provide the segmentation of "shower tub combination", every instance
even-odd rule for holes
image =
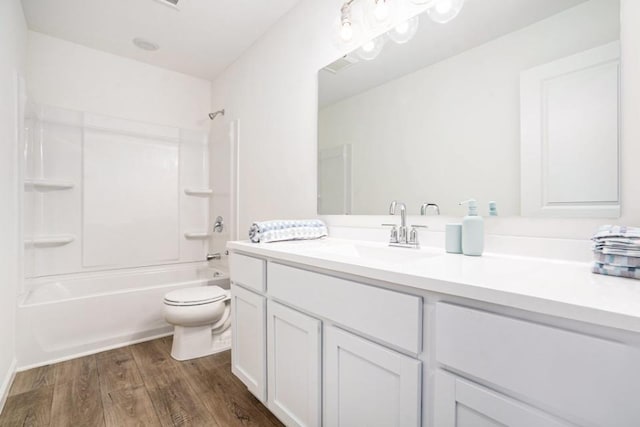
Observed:
[[[169,334],[174,330],[163,318],[164,295],[179,288],[212,285],[229,288],[227,274],[210,270],[203,260],[209,250],[211,185],[210,181],[208,128],[186,129],[159,123],[149,123],[85,111],[75,111],[31,102],[22,96],[24,129],[21,141],[21,176],[24,249],[24,281],[17,309],[17,363],[20,370],[59,361]]]
[[[210,268],[205,262],[186,265],[128,269],[108,272],[89,273],[33,279],[29,284],[29,290],[18,306],[17,314],[18,330],[22,331],[18,339],[18,351],[19,371],[38,366],[172,334],[172,327],[163,320],[163,295],[172,290],[189,287],[215,285],[229,290],[229,278],[226,272]]]

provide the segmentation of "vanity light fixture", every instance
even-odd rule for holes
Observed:
[[[401,8],[403,3],[412,3],[423,6],[431,20],[438,23],[446,23],[457,17],[464,5],[464,0],[361,0],[364,23],[364,29],[361,22],[353,19],[352,7],[356,0],[346,0],[342,5],[337,26],[336,37],[341,48],[349,46],[356,46],[367,36],[363,30],[367,28],[371,34],[378,34],[387,27],[394,19],[396,6],[393,2],[399,3]],[[398,24],[387,32],[390,39],[399,44],[407,43],[415,36],[419,23],[419,15]],[[381,36],[377,38],[369,40],[356,51],[357,56],[366,60],[370,60],[378,56],[385,42],[385,37]]]

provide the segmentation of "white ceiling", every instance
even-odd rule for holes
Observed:
[[[162,67],[211,80],[236,59],[300,0],[179,0],[179,11],[164,5],[155,0],[22,0],[27,21],[30,29],[90,47]],[[153,52],[143,51],[133,45],[131,40],[136,37],[146,38],[160,45],[160,50]]]
[[[319,72],[320,91],[319,96],[319,107],[324,107],[419,69],[423,68],[554,15],[588,0],[467,0],[459,16],[452,21],[443,25],[432,22],[425,14],[420,17],[420,25],[415,38],[408,43],[400,45],[388,41],[379,57],[372,61],[361,61],[357,64],[333,74],[326,71]],[[613,7],[617,7],[618,0],[602,0],[611,2]]]

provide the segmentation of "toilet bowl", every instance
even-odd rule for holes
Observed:
[[[230,345],[230,292],[217,286],[203,286],[199,287],[179,289],[166,294],[164,300],[164,318],[170,324],[174,325],[174,334],[171,355],[174,359],[182,361],[202,357],[228,349]]]

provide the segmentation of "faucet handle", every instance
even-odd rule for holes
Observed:
[[[411,229],[409,239],[409,243],[413,245],[417,248],[420,248],[418,228],[423,228],[425,229],[429,227],[425,225],[411,225]]]
[[[393,227],[391,228],[390,237],[390,243],[398,243],[398,229],[396,224],[382,224],[382,226],[389,227]]]

